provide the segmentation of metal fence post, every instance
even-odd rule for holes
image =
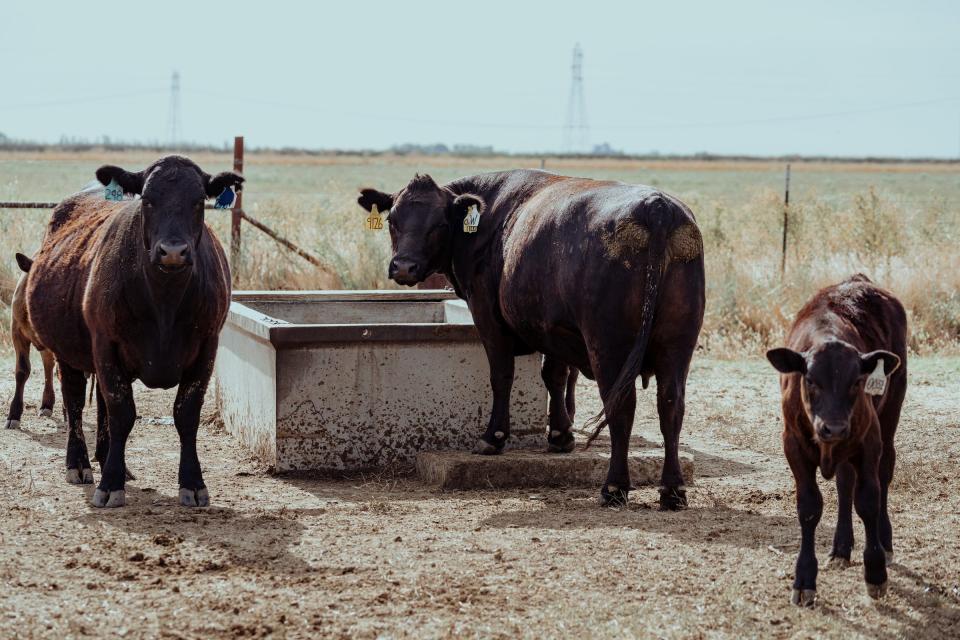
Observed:
[[[782,280],[785,273],[785,267],[787,251],[788,220],[790,183],[790,163],[786,164],[785,189],[785,194],[783,214],[782,245],[782,255],[780,273]]]
[[[231,213],[231,256],[230,263],[232,275],[232,283],[235,288],[240,280],[241,248],[242,197],[242,192],[238,192]],[[234,140],[234,152],[233,167],[234,171],[243,174],[244,136],[236,136]]]

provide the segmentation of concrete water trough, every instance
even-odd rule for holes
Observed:
[[[216,401],[226,429],[276,470],[356,470],[373,468],[395,462],[413,462],[419,452],[434,450],[470,450],[485,427],[492,398],[487,360],[466,304],[445,290],[392,291],[235,292],[227,322],[221,335],[216,365]],[[547,398],[539,373],[540,359],[536,355],[517,358],[511,404],[511,447],[545,445]]]

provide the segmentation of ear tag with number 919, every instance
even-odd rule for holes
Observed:
[[[110,183],[105,188],[104,196],[106,201],[122,201],[124,198],[124,191],[121,186],[117,183],[115,179],[111,179]]]
[[[480,219],[480,214],[477,210],[475,205],[471,205],[466,216],[463,221],[463,229],[465,233],[475,233],[477,232]]]
[[[377,205],[373,204],[370,211],[370,215],[366,219],[366,226],[367,230],[382,230],[383,226],[383,218],[378,209]]]
[[[883,359],[879,359],[873,372],[868,377],[865,384],[865,392],[870,395],[884,395],[887,380],[884,371],[884,364]]]

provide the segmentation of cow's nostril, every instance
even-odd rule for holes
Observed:
[[[167,252],[163,247],[162,244],[159,248],[159,252],[161,257],[167,255]]]

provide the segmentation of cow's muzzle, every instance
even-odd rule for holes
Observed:
[[[850,434],[850,426],[848,421],[825,421],[817,420],[815,426],[817,438],[822,442],[833,442],[845,439]]]
[[[153,252],[152,261],[157,268],[162,272],[167,273],[178,273],[187,269],[193,264],[191,247],[188,243],[178,242],[158,242]]]
[[[422,275],[423,271],[418,263],[415,261],[402,258],[393,258],[390,263],[387,276],[399,284],[411,286],[423,281]]]

